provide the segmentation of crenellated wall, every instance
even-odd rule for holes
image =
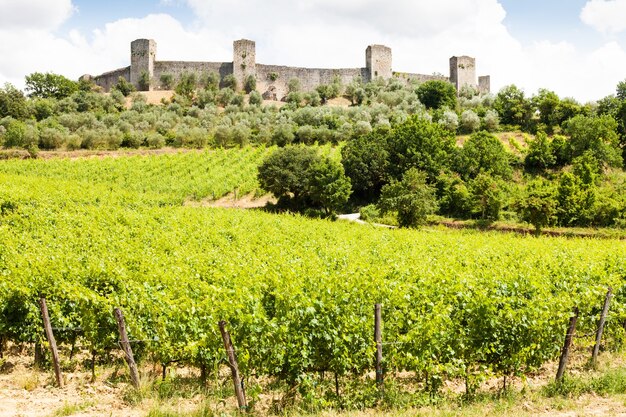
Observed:
[[[163,74],[171,74],[175,80],[180,78],[181,75],[185,73],[194,73],[199,76],[205,73],[215,72],[220,75],[220,79],[223,79],[225,76],[233,73],[233,63],[215,62],[174,61],[156,61],[154,68],[154,76],[152,82],[152,88],[158,90],[162,89],[160,79]]]
[[[322,84],[330,84],[337,78],[345,85],[357,79],[367,82],[379,77],[385,79],[396,77],[407,82],[423,82],[431,80],[441,80],[451,82],[459,90],[465,85],[476,86],[483,94],[490,91],[490,76],[482,76],[476,79],[475,58],[464,56],[450,58],[450,76],[392,72],[392,49],[383,45],[369,45],[365,52],[365,68],[343,68],[339,69],[307,68],[258,64],[256,60],[255,42],[243,39],[233,42],[233,62],[206,62],[156,61],[156,41],[148,39],[139,39],[131,42],[131,66],[102,74],[91,78],[107,92],[115,85],[121,75],[138,88],[141,75],[145,72],[150,78],[150,89],[162,89],[160,79],[163,74],[170,74],[176,81],[183,73],[194,73],[198,76],[212,72],[219,74],[221,80],[228,75],[233,75],[237,79],[238,89],[242,89],[247,76],[255,76],[257,89],[265,98],[281,100],[287,95],[289,81],[294,78],[300,81],[302,91],[311,91]]]
[[[356,78],[366,79],[367,73],[365,68],[339,69],[304,68],[270,65],[256,64],[257,82],[257,90],[266,97],[275,98],[271,95],[275,95],[277,99],[281,99],[287,95],[289,80],[296,78],[300,81],[302,91],[312,91],[318,86],[324,84],[331,84],[337,77],[343,84],[347,84]]]

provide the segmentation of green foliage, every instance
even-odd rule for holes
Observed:
[[[525,157],[524,163],[527,170],[540,170],[540,171],[548,169],[554,166],[557,161],[554,150],[552,146],[552,142],[544,132],[539,132],[533,140],[529,141],[527,153]]]
[[[162,75],[161,73],[160,79],[161,87],[166,90],[171,90],[174,85],[174,78],[172,74],[167,73],[163,73]]]
[[[535,233],[537,236],[541,234],[541,229],[554,224],[556,220],[557,208],[556,192],[551,183],[541,179],[530,182],[527,186],[521,199],[516,206],[517,211],[521,219],[531,224],[535,227]]]
[[[426,183],[427,175],[415,168],[411,168],[405,172],[401,181],[392,180],[390,184],[383,186],[378,206],[382,213],[387,213],[392,211],[397,212],[398,222],[401,227],[416,227],[425,223],[427,216],[434,213],[438,209],[435,192],[435,189]]]
[[[585,116],[579,115],[569,120],[565,125],[565,131],[570,137],[565,150],[568,163],[575,158],[580,156],[589,151],[599,163],[605,166],[621,166],[623,162],[619,145],[619,139],[616,131],[617,125],[614,119],[609,116]]]
[[[467,185],[458,174],[442,174],[437,179],[436,185],[439,208],[439,212],[444,215],[460,218],[470,218],[472,210],[472,196]]]
[[[483,220],[495,221],[499,219],[500,211],[504,202],[504,197],[502,187],[502,183],[488,174],[481,171],[469,184],[469,189],[471,196],[472,212]]]
[[[200,85],[206,90],[210,91],[215,92],[219,90],[220,77],[219,74],[213,71],[209,71],[211,72],[203,73],[200,79]]]
[[[449,109],[444,109],[442,114],[438,121],[439,124],[445,129],[449,131],[453,134],[455,134],[459,126],[459,119],[457,113]]]
[[[312,201],[319,204],[326,213],[328,215],[340,210],[346,205],[351,193],[351,183],[349,178],[345,176],[343,167],[340,163],[329,158],[322,158],[312,169],[310,181],[310,192]]]
[[[262,188],[271,193],[278,198],[287,198],[291,197],[296,204],[302,204],[304,199],[308,196],[308,190],[311,170],[313,166],[319,162],[319,157],[317,153],[314,149],[301,146],[289,146],[274,152],[259,166],[258,173],[258,179]]]
[[[319,155],[315,149],[301,146],[290,146],[277,150],[265,159],[258,169],[258,179],[262,188],[270,192],[290,207],[301,211],[307,207],[321,207],[328,215],[345,205],[350,195],[351,189],[350,179],[345,176],[343,168],[339,163],[327,157]]]
[[[250,93],[249,98],[249,104],[251,105],[258,106],[262,104],[263,100],[262,96],[259,92],[255,90]]]
[[[142,71],[139,78],[138,83],[139,91],[149,91],[151,82],[150,76],[147,71]]]
[[[26,119],[29,115],[28,103],[23,93],[12,85],[7,83],[0,90],[0,119],[6,117],[11,117],[15,119],[22,120]]]
[[[124,77],[120,76],[118,79],[118,81],[113,88],[114,89],[118,91],[125,97],[126,97],[131,94],[130,93],[135,91],[135,87],[128,81]]]
[[[245,78],[244,83],[244,91],[249,94],[253,91],[257,90],[256,89],[257,84],[256,77],[252,75],[249,75]]]
[[[357,137],[347,143],[342,149],[342,162],[347,176],[350,178],[355,198],[368,202],[372,202],[377,199],[384,184],[387,183],[389,174],[389,155],[386,149],[387,146],[386,139],[388,131],[378,129],[368,135]]]
[[[451,83],[440,80],[431,80],[423,83],[419,86],[416,92],[420,102],[425,105],[427,109],[438,109],[443,107],[447,107],[453,109],[456,107],[457,97],[457,93],[455,88]]]
[[[476,178],[479,174],[484,173],[498,178],[507,179],[511,177],[512,169],[510,163],[510,156],[498,138],[486,132],[482,131],[471,135],[469,139],[458,152],[455,164],[456,171],[465,179],[469,179]]]
[[[524,92],[514,85],[510,85],[501,89],[497,95],[494,104],[494,108],[500,116],[501,122],[508,125],[519,126],[523,128],[528,126],[532,115],[532,106],[530,101],[525,98]]]
[[[483,121],[484,126],[486,131],[493,132],[498,131],[500,123],[500,119],[498,113],[494,110],[488,110],[485,114]]]
[[[223,78],[222,83],[224,87],[224,88],[228,88],[234,91],[236,91],[238,86],[237,84],[237,80],[233,74],[228,74]]]
[[[291,93],[296,93],[301,91],[301,85],[300,80],[296,78],[293,78],[288,81],[288,92]]]
[[[325,383],[311,371],[337,373],[344,405],[358,407],[374,403],[373,383],[367,379],[376,345],[372,341],[372,303],[383,303],[385,340],[385,372],[411,371],[421,389],[436,395],[443,383],[465,377],[473,388],[482,378],[531,375],[541,366],[558,358],[565,327],[574,304],[581,309],[578,335],[594,334],[597,310],[608,286],[621,289],[626,249],[616,240],[545,238],[530,239],[512,234],[479,233],[472,231],[393,231],[252,210],[202,210],[181,204],[190,196],[199,200],[253,187],[257,164],[270,153],[264,147],[111,158],[12,160],[0,164],[1,269],[12,279],[0,280],[0,335],[14,342],[42,339],[41,320],[36,301],[41,294],[47,297],[53,326],[86,329],[76,342],[94,348],[102,358],[117,339],[112,306],[122,307],[133,339],[152,342],[134,345],[143,355],[165,363],[175,358],[182,366],[218,369],[225,354],[216,322],[225,319],[236,347],[242,374],[275,378],[277,387],[297,387],[313,408],[335,404],[333,382]],[[623,299],[616,295],[604,340],[611,344],[623,336]],[[171,380],[157,385],[160,398],[171,396]],[[606,381],[594,387],[617,391],[624,384]],[[427,187],[424,173],[416,175],[420,190]],[[69,343],[68,337],[59,332],[59,344]]]
[[[548,132],[552,134],[554,127],[560,125],[560,121],[557,116],[557,110],[560,104],[560,97],[555,93],[545,89],[540,89],[537,95],[532,99],[536,108],[539,110],[539,121],[546,127]]]
[[[465,133],[472,133],[480,129],[481,123],[480,117],[472,110],[466,110],[461,114],[460,123],[460,130]]]
[[[416,116],[412,116],[403,123],[392,129],[387,139],[387,149],[389,156],[389,172],[391,177],[397,179],[401,178],[404,172],[413,167],[426,172],[430,180],[434,181],[441,172],[449,168],[451,159],[455,148],[455,135],[437,124]]]
[[[557,192],[558,210],[558,221],[560,225],[568,226],[572,226],[588,224],[593,215],[592,211],[596,200],[596,191],[593,184],[584,184],[580,178],[569,172],[565,172],[561,176],[558,186]]]
[[[194,96],[197,82],[196,73],[182,73],[176,86],[174,91],[179,95],[189,100],[192,100]]]
[[[79,86],[77,82],[68,79],[62,75],[51,73],[42,73],[36,72],[26,76],[26,91],[28,91],[30,97],[37,98],[54,98],[59,100],[70,96],[74,93],[78,91]]]

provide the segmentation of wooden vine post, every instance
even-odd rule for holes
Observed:
[[[231,370],[234,387],[238,403],[239,409],[243,411],[247,411],[247,404],[242,380],[240,374],[233,345],[229,334],[226,328],[226,322],[222,320],[219,324],[220,331],[223,339],[224,345],[228,358],[228,364]]]
[[[63,381],[60,366],[58,351],[51,324],[48,310],[45,298],[41,298],[39,301],[40,308],[41,310],[46,337],[47,338],[52,356],[52,360],[56,378],[57,385],[61,388],[63,387]]]
[[[139,379],[139,375],[137,365],[135,361],[129,339],[128,338],[124,317],[121,310],[118,308],[114,308],[114,313],[118,326],[120,337],[120,345],[123,350],[125,354],[125,359],[129,367],[130,373],[131,382],[134,387],[138,390],[140,384]]]
[[[557,383],[561,381],[563,378],[568,359],[569,350],[571,346],[575,331],[577,321],[579,313],[578,307],[575,307],[573,311],[573,315],[570,319],[569,324],[560,358],[559,365],[557,373],[556,378]]]
[[[597,364],[597,359],[601,342],[601,340],[607,317],[610,303],[612,296],[612,289],[613,288],[609,287],[605,298],[603,308],[597,330],[595,343],[594,345],[591,362],[591,365],[595,368]]]
[[[382,323],[381,304],[375,304],[375,321],[374,332],[376,347],[375,363],[376,377],[376,383],[379,391],[382,392],[383,388],[383,382],[384,378],[382,361],[383,363],[382,340],[382,329],[381,325]]]

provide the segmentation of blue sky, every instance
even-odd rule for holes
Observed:
[[[393,48],[393,69],[401,71],[448,74],[448,57],[463,54],[476,56],[478,73],[491,75],[493,90],[514,82],[530,95],[543,87],[552,89],[562,96],[572,96],[581,101],[598,99],[613,92],[616,84],[626,77],[626,0],[276,0],[140,0],[136,1],[40,0],[0,0],[0,55],[0,83],[9,82],[21,86],[25,75],[35,71],[51,71],[74,77],[87,73],[95,74],[128,65],[129,42],[140,37],[154,38],[158,45],[157,59],[212,60],[232,60],[232,40],[244,37],[257,41],[257,62],[301,66],[358,67],[363,65],[365,46],[374,43],[383,43]]]

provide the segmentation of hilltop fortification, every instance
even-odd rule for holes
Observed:
[[[490,76],[476,77],[476,59],[466,56],[450,57],[450,76],[393,72],[392,67],[392,49],[383,45],[369,45],[365,53],[365,67],[329,69],[321,68],[307,68],[260,64],[256,62],[256,50],[254,41],[244,39],[235,41],[233,45],[233,62],[160,61],[156,59],[157,46],[155,41],[150,39],[137,39],[131,43],[130,66],[105,73],[91,78],[107,92],[118,82],[119,77],[123,77],[140,90],[162,90],[161,79],[162,75],[169,74],[176,80],[184,73],[195,73],[199,75],[203,73],[214,72],[219,74],[221,79],[232,74],[237,81],[240,89],[249,75],[256,77],[257,89],[266,98],[281,100],[287,93],[289,79],[299,79],[303,91],[310,91],[322,84],[329,84],[338,78],[344,84],[348,84],[357,77],[367,82],[379,77],[386,79],[396,77],[407,82],[415,81],[422,82],[429,80],[443,80],[451,82],[459,91],[465,85],[477,88],[484,93],[490,91]],[[150,81],[148,86],[140,81],[148,76]]]

